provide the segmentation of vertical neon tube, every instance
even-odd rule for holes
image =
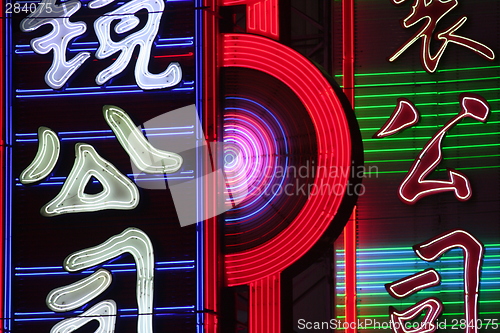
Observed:
[[[280,305],[281,295],[280,290],[281,286],[280,279],[280,273],[277,273],[256,281],[250,283],[250,291],[249,295],[250,299],[250,311],[249,316],[251,333],[260,333],[264,332],[269,333],[281,333],[280,313],[281,313]]]
[[[203,15],[201,10],[195,10],[195,73],[196,71],[195,81],[196,107],[199,119],[203,119],[204,110],[203,105],[203,53],[202,49],[203,45]],[[204,235],[204,222],[197,223],[197,249],[196,253],[197,299],[196,305],[197,313],[197,333],[203,333],[204,331],[204,281],[204,265],[205,261],[204,254],[204,246],[205,242]],[[196,183],[197,203],[197,212],[199,222],[204,215],[203,208],[203,202],[204,198],[202,177],[197,177]],[[196,172],[201,175],[203,171],[203,157],[196,153]],[[196,126],[196,140],[202,140],[206,139],[198,132],[199,126]],[[195,8],[199,8],[203,6],[203,0],[195,0]]]
[[[217,142],[217,133],[218,87],[219,83],[218,76],[217,44],[218,36],[218,19],[215,15],[218,11],[217,0],[203,0],[203,59],[202,63],[203,69],[203,107],[203,128],[209,148],[212,143]],[[205,333],[218,333],[219,294],[221,285],[221,268],[219,264],[223,262],[220,251],[220,239],[217,216],[204,221],[205,241],[205,252],[204,256],[205,274],[204,284],[205,288],[204,300],[205,306]],[[205,185],[203,202],[205,209],[215,209],[215,207],[208,208],[208,205],[215,205],[215,201],[210,199],[216,197],[215,189],[207,186],[209,182],[217,183],[208,176]],[[215,156],[210,151],[210,156],[204,156],[205,170],[207,175],[215,171],[217,166]]]
[[[356,229],[357,225],[356,212],[356,207],[355,207],[351,218],[344,229],[345,277],[345,322],[350,323],[357,322],[357,314],[356,273]],[[343,41],[343,90],[354,109],[355,67],[354,69],[355,58],[354,35],[354,0],[342,0],[342,7]],[[356,328],[347,328],[344,332],[355,333]]]
[[[2,172],[2,177],[0,177],[1,196],[0,207],[2,214],[3,225],[0,231],[2,234],[0,251],[2,251],[0,258],[2,270],[0,277],[3,286],[2,297],[3,302],[2,309],[3,320],[0,332],[11,332],[11,237],[11,225],[12,221],[11,212],[12,182],[12,153],[11,146],[12,142],[11,109],[11,105],[12,59],[12,33],[10,23],[11,14],[4,13],[4,19],[0,25],[0,38],[1,42],[0,59],[0,69],[2,73],[0,92],[0,102],[2,106],[2,115],[0,118],[0,131],[4,131],[1,136],[1,149],[0,153]],[[3,9],[5,1],[0,0]]]
[[[250,284],[249,297],[250,299],[249,304],[250,308],[249,315],[249,333],[259,333],[263,332],[272,333],[281,333],[281,322],[280,273],[276,273],[259,280],[254,281]],[[267,0],[257,1],[253,3],[247,0],[222,0],[219,4],[223,6],[239,5],[246,4],[247,20],[246,32],[268,37],[279,41],[279,8],[277,0]]]
[[[3,195],[4,193],[4,179],[5,175],[4,156],[4,149],[5,145],[3,129],[4,112],[8,109],[5,107],[4,94],[6,80],[4,74],[4,56],[5,58],[4,49],[5,51],[4,42],[4,30],[3,25],[6,20],[2,20],[0,23],[0,92],[0,102],[2,113],[0,117],[0,166],[1,170],[0,181],[0,215],[2,218],[2,226],[0,230],[0,285],[2,288],[0,291],[0,313],[3,319],[5,317],[3,304],[4,296],[4,262],[3,258],[4,254],[4,235],[3,231],[6,221],[4,217],[4,211],[3,207],[4,199]],[[0,332],[4,333],[4,320],[0,318]],[[0,0],[0,4],[1,8],[4,8],[4,1]]]
[[[246,28],[246,32],[264,36],[271,38],[275,40],[279,40],[279,0],[259,0],[255,1],[243,0],[220,0],[219,5],[223,6],[246,5],[247,21]]]
[[[357,225],[356,212],[356,207],[355,207],[352,215],[343,232],[344,236],[345,283],[345,323],[353,323],[357,322],[357,295],[356,290],[357,286],[356,267],[356,229]],[[357,328],[349,326],[349,327],[345,329],[345,333],[350,332],[355,333]]]

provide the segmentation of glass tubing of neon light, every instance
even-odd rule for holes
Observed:
[[[279,127],[281,134],[284,139],[285,157],[286,155],[284,171],[288,170],[288,142],[283,128],[276,117],[266,108],[262,105],[254,101],[245,98],[235,97],[228,97],[228,99],[240,100],[244,100],[252,103],[257,105],[266,111],[273,117],[276,123]],[[274,193],[271,198],[267,200],[267,201],[264,205],[253,212],[241,217],[230,219],[232,218],[226,218],[226,222],[233,222],[242,221],[253,216],[258,213],[271,203],[277,193]],[[244,206],[233,209],[233,211],[243,210],[251,206],[255,203],[262,197],[263,197],[267,190],[273,183],[271,180],[261,195],[257,197],[252,201],[248,203]],[[247,112],[253,115],[253,112],[244,109],[236,108],[230,108],[230,110],[242,111]],[[231,118],[230,120],[241,121],[247,125],[252,126],[253,125],[244,120]],[[264,126],[266,126],[270,134],[275,134],[268,125],[264,123]],[[281,187],[287,175],[281,177],[280,187]],[[276,148],[275,154],[278,155],[278,148],[276,145],[275,150]],[[228,130],[234,130],[232,127]],[[277,162],[277,157],[275,159]]]
[[[67,136],[60,139],[61,141],[86,140],[94,140],[116,139],[115,135],[104,135],[114,133],[110,130],[95,130],[92,131],[58,132],[59,136]],[[23,133],[21,134],[16,134],[16,142],[37,142],[39,138],[19,139],[20,138],[37,136],[37,133]],[[49,185],[63,185],[67,177],[50,177],[50,180],[38,184],[44,186]],[[162,178],[155,177],[149,178],[141,178],[140,181],[148,181],[162,179],[193,179],[195,175],[186,177],[178,176],[170,176],[162,175]],[[195,134],[193,130],[189,132],[165,133],[158,133],[156,134],[148,133],[147,137],[157,136],[182,135],[191,135]],[[195,126],[186,126],[182,127],[154,128],[147,130],[150,131],[172,130],[193,129]],[[180,172],[180,174],[193,174],[194,170]],[[101,133],[104,136],[84,136],[84,134],[89,134],[93,135]],[[135,177],[134,173],[126,175],[131,178]],[[16,186],[21,186],[21,183],[16,183]],[[146,137],[146,131],[143,131],[145,135]],[[63,180],[58,182],[54,180]],[[77,135],[76,137],[69,135]]]
[[[197,282],[196,303],[196,333],[204,333],[204,252],[204,222],[201,218],[204,216],[203,207],[204,198],[202,177],[196,177],[196,191],[197,195],[196,206],[198,220],[202,220],[196,226],[197,247],[196,256],[196,278]],[[195,103],[198,114],[198,118],[203,121],[203,91],[201,84],[203,81],[203,68],[202,39],[203,33],[202,29],[203,25],[203,10],[195,10],[195,34],[194,38],[195,52]],[[196,170],[197,174],[203,174],[203,158],[196,154]],[[196,131],[195,135],[197,141],[205,139],[203,133],[199,132],[202,126],[196,126]],[[195,0],[194,3],[195,8],[201,8],[203,4],[203,0]]]
[[[5,330],[10,331],[12,318],[11,301],[11,282],[10,278],[12,274],[11,253],[11,235],[12,217],[11,206],[10,202],[12,195],[13,176],[12,173],[12,153],[10,148],[6,153],[6,162],[5,187],[4,191],[6,200],[5,205],[5,215],[4,219],[5,223],[6,241],[4,245],[5,266],[4,279],[4,318],[6,318]],[[7,147],[12,147],[12,144],[15,140],[12,131],[12,113],[10,96],[12,96],[12,75],[11,71],[12,65],[12,34],[10,25],[6,24],[5,43],[5,50],[8,55],[6,60],[8,64],[5,68],[6,74],[5,96],[6,124],[6,139]],[[197,254],[196,272],[197,280],[197,302],[196,306],[197,320],[197,332],[200,333],[204,330],[201,325],[203,318],[203,252],[203,227],[201,222],[197,228],[196,234]],[[197,37],[195,37],[196,46],[200,43],[199,39],[201,26],[201,13],[196,10],[195,24]],[[200,52],[196,52],[196,76],[198,81],[201,73],[201,56]],[[197,96],[196,103],[199,111],[201,114],[200,90],[196,82],[186,82],[190,84],[194,83]],[[199,173],[201,160],[198,155],[196,165]],[[176,91],[187,90],[192,91],[194,88],[177,88]],[[198,216],[202,216],[199,205],[202,201],[198,199]],[[199,180],[197,180],[197,193],[200,194],[200,190]],[[196,133],[196,139],[202,139],[201,133]],[[191,269],[191,267],[180,267],[179,269]],[[181,2],[181,0],[168,0],[170,1]],[[187,46],[185,45],[174,45],[177,46]],[[5,22],[10,22],[10,20],[5,20]],[[189,47],[193,44],[189,42]],[[84,90],[88,88],[80,88]]]
[[[13,37],[11,23],[11,14],[5,13],[5,19],[0,24],[4,24],[4,34],[1,38],[5,45],[1,45],[6,55],[4,59],[5,63],[4,69],[6,74],[4,80],[4,105],[2,106],[5,111],[5,126],[3,127],[5,131],[5,159],[3,167],[5,171],[4,178],[4,210],[3,222],[4,234],[3,240],[4,252],[4,301],[4,311],[3,315],[4,319],[4,328],[7,332],[11,332],[12,316],[12,297],[11,293],[12,289],[12,283],[11,279],[12,273],[11,253],[12,245],[11,241],[12,216],[12,207],[11,203],[12,199],[13,180],[12,149],[14,139],[12,131],[12,88],[11,83],[13,82],[12,71],[12,43]]]
[[[394,278],[402,277],[402,274],[415,272],[414,260],[410,258],[414,255],[413,251],[409,250],[405,247],[374,249],[368,250],[364,249],[360,249],[358,255],[363,256],[373,255],[377,257],[381,256],[384,257],[396,255],[408,255],[408,258],[402,258],[390,260],[391,261],[404,261],[395,263],[392,262],[388,264],[378,259],[359,260],[358,267],[365,267],[358,272],[359,277],[370,278],[370,282],[359,282],[358,287],[364,290],[369,289],[381,289],[382,293],[360,291],[359,296],[379,296],[388,295],[383,286],[384,283],[393,281],[385,280],[373,281],[373,278],[388,277],[390,276]],[[500,261],[500,244],[490,244],[485,246],[485,257],[483,260],[483,274],[493,274],[497,275],[499,271],[492,271],[493,268],[500,268],[500,266],[491,267],[495,262]],[[378,261],[374,266],[398,265],[408,265],[413,268],[408,270],[400,269],[395,269],[379,271],[375,274],[367,270],[367,262]],[[458,248],[450,251],[447,255],[443,256],[442,263],[463,263],[462,255],[456,256],[460,251]],[[493,285],[493,289],[487,289],[481,288],[481,292],[494,291],[500,290],[496,286],[500,287],[500,281],[494,277],[488,278],[483,277],[481,280],[481,286],[488,285]],[[463,275],[463,267],[445,268],[440,273],[443,277],[447,275],[453,277]],[[463,285],[463,279],[452,279],[446,278],[446,285]],[[452,289],[446,289],[446,293],[452,293],[463,294],[463,289],[458,290]],[[384,307],[389,305],[385,303],[370,304],[370,307]],[[358,317],[386,317],[386,314],[380,315],[371,315],[361,315]],[[344,283],[339,282],[336,290],[343,290]],[[418,294],[427,294],[436,293],[431,291],[422,291]],[[341,279],[344,275],[343,271],[336,274]],[[343,256],[344,252],[338,249],[337,254]],[[480,312],[480,315],[487,314],[493,314],[490,312]],[[479,301],[481,305],[492,301]],[[422,261],[422,267],[427,267],[427,263]],[[345,265],[341,261],[338,266],[341,267]],[[453,302],[443,302],[446,304],[456,304]],[[457,315],[457,314],[444,314],[446,316]],[[411,303],[405,303],[405,305],[411,305]],[[492,281],[486,283],[484,280]],[[359,308],[365,308],[363,305]],[[343,316],[338,317],[343,319]],[[377,284],[378,286],[371,286]],[[344,296],[340,294],[337,296]],[[493,301],[499,303],[500,301]],[[338,306],[343,307],[343,305]]]

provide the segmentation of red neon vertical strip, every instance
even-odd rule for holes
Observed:
[[[345,277],[345,320],[348,324],[357,322],[356,263],[356,233],[357,221],[356,206],[350,220],[344,229]],[[354,24],[355,20],[354,5],[354,0],[342,0],[343,46],[343,91],[347,96],[354,110],[355,66],[354,68],[355,58]],[[356,333],[355,325],[349,325],[345,333]]]
[[[203,29],[203,106],[204,110],[203,119],[205,138],[209,146],[217,140],[218,84],[217,47],[218,43],[217,6],[216,0],[204,0]],[[205,289],[204,300],[206,312],[204,316],[204,329],[205,333],[217,333],[219,330],[218,315],[219,309],[219,295],[221,283],[220,265],[222,262],[219,244],[220,244],[218,225],[217,218],[213,217],[205,220]],[[207,183],[216,184],[214,180],[208,180],[210,174],[215,175],[214,171],[217,169],[216,152],[211,152],[211,156],[206,156]],[[205,208],[210,211],[216,211],[216,209],[208,206],[217,204],[211,199],[217,197],[217,193],[212,193],[208,191],[216,191],[215,187],[207,187],[204,192],[205,197]]]
[[[355,45],[354,44],[354,0],[342,0],[342,14],[343,36],[343,89],[349,100],[354,110],[354,89],[355,85],[354,78]]]
[[[219,0],[219,6],[247,5],[246,9],[247,15],[246,19],[247,21],[247,27],[246,25],[247,32],[268,37],[279,41],[279,11],[278,0]]]
[[[249,333],[281,333],[280,312],[281,314],[280,301],[280,273],[277,273],[256,281],[250,283],[250,312],[249,314],[250,322]]]
[[[281,315],[280,272],[268,276],[249,283],[250,290],[249,333],[281,333]],[[247,5],[247,32],[268,37],[277,40],[279,39],[279,17],[278,0],[263,0],[259,1],[239,0],[219,0],[220,6],[240,5],[244,4]]]
[[[4,166],[4,152],[5,148],[4,133],[3,134],[5,111],[6,113],[5,104],[5,100],[4,96],[5,90],[4,65],[5,67],[4,24],[4,18],[0,22],[0,108],[1,112],[0,119],[0,190],[0,218],[1,222],[0,229],[0,319],[0,333],[3,332],[4,322],[3,323],[4,311],[3,307],[4,297],[4,293],[9,291],[4,291],[4,244],[3,240],[4,238],[3,233],[5,220],[4,219],[4,200],[3,196],[4,192],[4,177],[5,173]],[[0,6],[3,11],[4,5],[4,1],[0,0]]]
[[[345,271],[345,322],[350,324],[357,322],[357,299],[356,286],[357,282],[356,277],[356,227],[357,223],[356,216],[356,208],[355,208],[351,217],[344,230],[344,249]],[[356,332],[355,325],[350,325],[344,332]]]

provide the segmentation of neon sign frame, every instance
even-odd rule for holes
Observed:
[[[2,272],[0,276],[0,283],[3,287],[0,293],[2,297],[0,308],[2,327],[8,329],[12,323],[11,302],[11,282],[9,278],[12,274],[11,257],[11,242],[4,242],[3,234],[11,235],[12,210],[9,205],[13,187],[15,183],[12,173],[11,143],[14,139],[11,126],[0,126],[1,139],[0,154],[0,161],[2,165],[2,176],[0,180],[1,196],[0,210],[2,214],[3,228],[0,229],[0,261]],[[2,46],[0,50],[0,73],[3,79],[0,83],[0,103],[5,116],[0,119],[0,124],[10,124],[12,120],[10,112],[11,96],[22,98],[22,96],[12,94],[11,66],[5,65],[12,62],[12,29],[8,24],[4,24],[7,20],[2,20],[0,27],[0,42]],[[203,312],[203,267],[201,267],[203,260],[203,229],[199,228],[196,232],[196,267],[197,285],[196,316],[198,323],[202,322]],[[181,87],[174,90],[180,92],[195,91],[195,81],[190,81],[187,88]],[[102,303],[101,309],[94,309],[97,313],[104,307],[109,310],[112,304],[108,300]],[[195,53],[191,52],[186,54],[160,56],[165,57],[185,56],[194,57]],[[78,90],[78,93],[66,94],[66,96],[75,96],[79,93],[84,95],[85,91]],[[202,332],[202,326],[197,324],[197,332]],[[200,68],[198,66],[194,74],[198,76]],[[0,0],[0,5],[4,6],[4,1]],[[199,26],[199,22],[194,21],[194,25]],[[99,328],[107,332],[106,327]],[[6,137],[7,147],[3,141]],[[97,94],[103,94],[108,92],[104,91]],[[199,19],[198,14],[194,18]],[[199,33],[195,28],[195,34]],[[121,90],[115,93],[123,93]]]

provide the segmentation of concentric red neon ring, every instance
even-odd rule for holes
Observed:
[[[258,70],[273,76],[289,86],[305,106],[316,129],[318,152],[318,166],[327,166],[327,168],[319,168],[314,184],[320,188],[323,186],[333,188],[337,183],[347,187],[350,172],[342,172],[340,177],[331,178],[326,170],[331,166],[344,170],[350,170],[352,151],[350,128],[342,104],[330,84],[316,68],[299,54],[283,45],[263,37],[243,34],[224,34],[222,38],[223,42],[223,67],[240,67]],[[273,239],[255,248],[225,256],[227,282],[229,286],[246,284],[283,271],[307,252],[319,239],[331,223],[341,204],[343,196],[329,195],[311,196],[290,226]]]

